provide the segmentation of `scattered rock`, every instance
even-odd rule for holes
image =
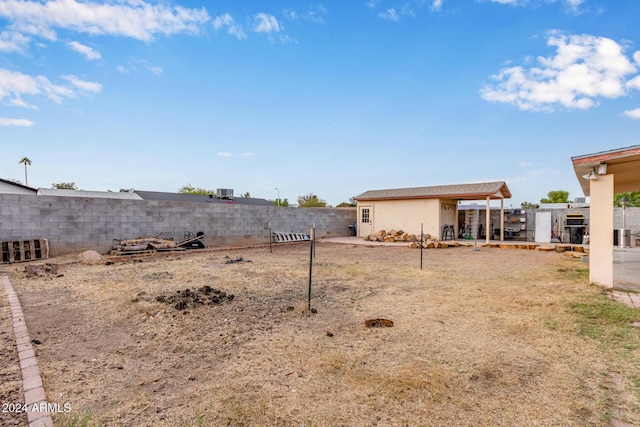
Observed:
[[[105,261],[103,257],[97,252],[93,250],[87,250],[78,255],[78,258],[80,262],[87,264],[91,264],[102,263]]]
[[[31,277],[34,276],[40,277],[44,276],[48,274],[52,274],[56,275],[58,272],[58,264],[53,264],[47,263],[45,264],[31,264],[26,266],[25,269],[26,274]]]
[[[392,320],[381,318],[377,318],[375,319],[366,320],[365,322],[365,326],[368,327],[393,327],[394,324]]]

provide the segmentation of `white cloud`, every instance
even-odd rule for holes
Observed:
[[[570,11],[574,12],[578,12],[579,11],[579,7],[584,3],[584,0],[566,0],[567,7]]]
[[[233,153],[229,152],[219,152],[218,151],[217,156],[222,157],[233,157]]]
[[[442,10],[443,2],[443,0],[433,0],[433,1],[430,8],[431,8],[432,11],[437,11],[435,12]]]
[[[128,66],[120,65],[115,68],[119,73],[124,74],[128,74],[132,72],[148,71],[156,75],[160,75],[163,74],[163,68],[159,66],[152,66],[148,64],[146,60],[138,59],[131,59],[127,65]]]
[[[255,156],[255,153],[251,152],[247,152],[243,153],[238,154],[243,157],[246,157]]]
[[[633,55],[633,60],[634,58],[635,63],[640,65],[640,51],[636,51]]]
[[[374,8],[377,7],[380,3],[381,0],[370,0],[367,2],[367,6],[370,8]]]
[[[254,16],[255,24],[253,28],[255,32],[260,33],[267,33],[280,32],[280,26],[276,18],[272,15],[263,13],[260,13]]]
[[[73,75],[62,76],[66,80],[70,83],[75,87],[87,93],[100,93],[102,90],[102,85],[98,83],[85,81],[80,79]]]
[[[156,75],[160,75],[163,74],[163,68],[159,66],[147,66],[147,69],[152,73]]]
[[[310,22],[319,24],[323,24],[325,18],[327,14],[327,9],[323,5],[319,5],[315,6],[311,5],[307,11],[302,12],[298,12],[294,10],[286,9],[282,11],[283,16],[287,19],[294,21],[302,20]]]
[[[0,126],[14,126],[29,127],[33,126],[34,122],[26,119],[24,119],[6,118],[0,117]]]
[[[33,76],[5,69],[0,69],[0,101],[13,106],[18,106],[28,108],[35,108],[30,106],[23,100],[23,96],[44,96],[49,99],[58,104],[62,103],[63,98],[75,98],[77,94],[75,89],[78,89],[84,93],[98,93],[102,87],[98,83],[94,83],[81,80],[73,76],[67,76],[63,78],[70,83],[70,86],[61,85],[52,83],[48,78],[40,75]]]
[[[530,167],[534,165],[530,162],[522,161],[521,160],[518,164],[519,167]]]
[[[390,8],[385,11],[378,14],[378,17],[394,21],[399,21],[399,17],[395,9],[394,8]]]
[[[0,35],[0,52],[23,52],[31,39],[18,32],[12,31],[3,31]]]
[[[636,108],[638,109],[628,110],[624,112],[623,111],[623,115],[633,119],[640,120],[640,108]]]
[[[586,0],[545,0],[546,3],[555,3],[559,1],[565,4],[567,10],[571,12],[576,13],[580,12],[580,7],[584,2]],[[514,6],[524,6],[531,2],[528,0],[490,0],[490,2]]]
[[[75,51],[80,53],[90,60],[101,59],[101,54],[97,51],[90,47],[80,43],[76,41],[72,41],[66,44]]]
[[[141,0],[125,0],[110,2],[81,2],[74,0],[25,1],[20,0],[3,0],[0,4],[0,16],[11,22],[11,28],[19,33],[35,35],[52,40],[56,39],[55,29],[61,29],[97,35],[107,35],[128,37],[145,41],[152,41],[156,35],[169,35],[179,33],[198,33],[202,25],[211,19],[205,9],[189,9],[181,6],[171,7],[164,3],[151,3]]]
[[[228,34],[234,36],[239,40],[246,39],[246,35],[243,30],[242,27],[236,24],[233,18],[230,14],[226,13],[226,14],[216,17],[213,21],[213,25],[215,30],[217,31],[221,29],[226,28]]]
[[[627,81],[626,86],[627,87],[631,89],[635,89],[640,90],[640,76],[637,76]]]
[[[504,68],[491,78],[498,82],[494,85],[485,85],[480,92],[483,99],[493,102],[502,102],[515,104],[522,110],[552,110],[555,106],[560,105],[566,108],[587,109],[597,104],[598,97],[615,98],[625,95],[625,79],[627,75],[636,72],[636,68],[624,54],[621,46],[611,39],[586,35],[565,36],[552,34],[547,41],[547,45],[556,47],[556,55],[552,57],[537,57],[538,67],[527,68],[520,66]]]

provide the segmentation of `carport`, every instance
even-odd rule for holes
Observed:
[[[591,154],[572,157],[573,166],[585,196],[590,196],[590,254],[589,258],[590,282],[599,284],[610,288],[614,287],[613,276],[613,263],[614,195],[619,193],[636,191],[640,190],[640,144],[629,147]]]

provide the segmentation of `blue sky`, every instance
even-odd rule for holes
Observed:
[[[519,206],[522,201],[536,202],[552,190],[569,190],[571,198],[583,196],[572,168],[570,157],[638,144],[640,132],[640,2],[593,0],[366,0],[309,2],[291,1],[164,1],[137,0],[100,2],[71,0],[31,1],[3,0],[0,6],[0,178],[25,180],[21,157],[32,159],[27,173],[29,186],[50,187],[52,183],[75,182],[80,189],[117,191],[121,188],[175,192],[185,184],[211,189],[224,188],[266,199],[287,198],[294,203],[298,196],[313,192],[333,206],[367,190],[505,180],[514,195],[507,205]]]

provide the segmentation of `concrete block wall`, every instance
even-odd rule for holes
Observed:
[[[206,236],[203,240],[207,247],[216,246],[268,243],[268,223],[271,222],[272,231],[307,233],[315,223],[317,237],[348,236],[349,226],[356,222],[356,210],[352,208],[290,208],[271,206],[254,206],[234,204],[195,203],[68,197],[0,194],[0,241],[49,238],[50,254],[54,256],[76,251],[92,249],[104,254],[111,249],[115,240],[154,236],[161,232],[161,237],[182,240],[187,232],[204,232]]]

